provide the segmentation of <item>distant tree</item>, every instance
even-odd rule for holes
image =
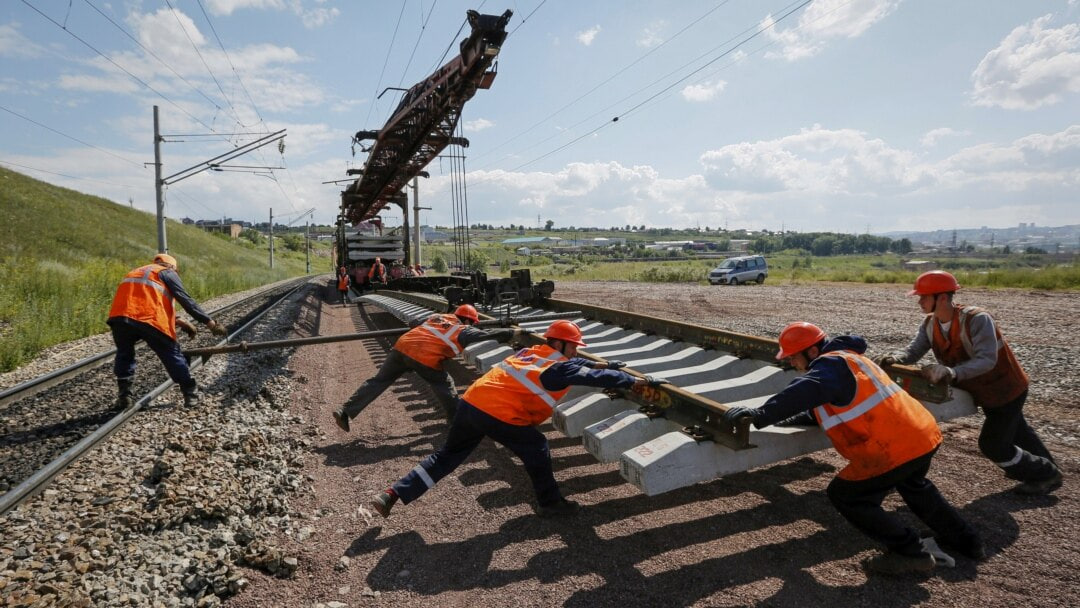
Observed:
[[[1002,249],[1002,253],[1006,255],[1012,254],[1011,253],[1011,249],[1009,245],[1005,245]]]
[[[553,227],[554,223],[554,221],[549,219],[545,223],[544,231],[551,231]]]
[[[835,236],[819,236],[812,241],[811,250],[814,255],[821,256],[829,256],[833,255],[836,242]]]
[[[477,250],[472,250],[468,253],[465,270],[468,272],[481,272],[485,271],[490,260],[489,255],[485,252]]]
[[[281,238],[286,248],[291,251],[303,251],[305,243],[303,236],[296,234],[288,234]]]
[[[907,238],[903,238],[896,241],[892,241],[889,245],[889,250],[900,255],[906,255],[912,251],[912,246],[911,241]]]
[[[259,245],[264,243],[266,239],[261,233],[256,230],[250,228],[244,230],[240,233],[240,237],[249,241],[255,245]]]
[[[435,255],[432,261],[432,267],[436,272],[443,273],[447,272],[447,263],[445,259],[441,253]]]
[[[628,225],[625,225],[624,230],[628,232],[632,230],[633,229],[631,225],[630,224],[626,224]]]
[[[1037,247],[1031,246],[1025,247],[1024,253],[1029,254],[1047,254],[1047,250]]]

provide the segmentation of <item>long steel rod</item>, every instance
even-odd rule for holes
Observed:
[[[25,480],[0,497],[0,516],[5,513],[42,489],[56,476],[81,456],[113,433],[136,413],[173,385],[173,381],[169,379],[156,387],[137,401],[134,405],[114,417]],[[246,329],[298,290],[301,285],[297,285],[243,326],[225,338],[222,343]],[[202,361],[195,361],[190,366],[193,371],[201,365]]]

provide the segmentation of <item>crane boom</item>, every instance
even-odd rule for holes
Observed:
[[[489,89],[496,74],[495,60],[507,35],[505,27],[512,14],[509,9],[501,15],[485,15],[471,9],[466,15],[472,29],[469,37],[460,43],[460,54],[408,90],[384,127],[377,131],[358,131],[355,141],[375,140],[360,176],[342,192],[342,214],[353,223],[370,219],[376,215],[402,191],[403,187],[450,144],[468,145],[467,139],[452,137],[465,102],[472,98],[477,89]]]

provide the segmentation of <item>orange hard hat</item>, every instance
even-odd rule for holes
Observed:
[[[938,270],[932,270],[924,273],[918,276],[909,295],[932,295],[957,291],[961,287],[954,276],[949,272]]]
[[[159,262],[165,264],[171,265],[174,269],[178,267],[176,259],[172,256],[164,253],[159,253],[154,257],[153,262]]]
[[[820,328],[808,322],[793,322],[786,326],[779,335],[779,343],[780,349],[775,358],[780,360],[798,353],[816,344],[826,337],[826,333]]]
[[[575,344],[583,347],[587,345],[582,338],[582,334],[577,325],[570,321],[566,320],[555,320],[549,327],[543,335],[544,339],[556,339]]]
[[[472,320],[474,323],[479,321],[478,311],[472,305],[466,304],[462,304],[454,311],[454,315],[460,318]]]

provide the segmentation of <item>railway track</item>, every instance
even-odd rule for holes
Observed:
[[[138,412],[147,408],[173,385],[152,351],[141,347],[137,351],[136,404],[125,411],[115,408],[115,381],[110,365],[116,349],[100,352],[61,369],[43,375],[0,392],[0,491],[0,514],[5,513],[46,486],[50,480],[78,458],[110,435]],[[307,278],[275,286],[208,313],[231,331],[225,341],[235,339],[269,310],[306,282]],[[210,344],[213,339],[209,331],[202,331],[194,341],[184,343],[185,347]],[[190,362],[193,372],[201,365],[202,360],[196,358]]]
[[[732,406],[757,407],[786,386],[798,373],[778,365],[774,358],[777,348],[775,340],[739,334],[580,303],[552,299],[543,307],[504,306],[491,313],[508,318],[529,333],[531,342],[539,343],[553,313],[560,313],[580,326],[588,346],[579,353],[598,360],[615,359],[628,363],[628,373],[666,378],[670,383],[642,392],[618,391],[610,394],[585,387],[574,387],[552,415],[553,426],[569,437],[581,437],[587,451],[600,461],[618,463],[621,476],[649,496],[827,448],[832,444],[819,428],[775,426],[753,431],[747,422],[736,428],[722,422],[721,414]],[[967,392],[928,384],[914,367],[892,366],[889,374],[942,421],[976,412],[970,396]],[[445,299],[423,294],[384,292],[361,297],[360,301],[382,308],[405,323],[448,309]],[[491,341],[468,346],[463,354],[467,362],[484,372],[513,352],[510,347]],[[545,321],[530,321],[529,316],[545,315]]]

